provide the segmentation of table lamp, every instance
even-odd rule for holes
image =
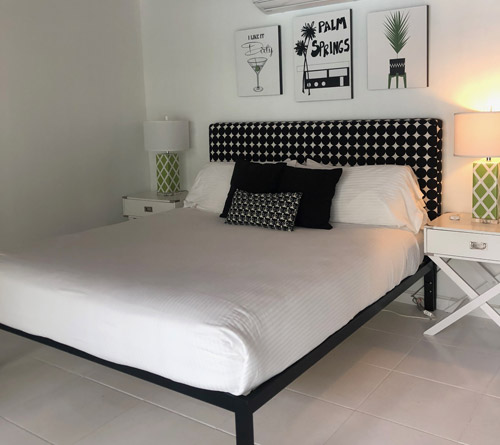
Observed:
[[[454,154],[458,156],[477,157],[475,158],[485,157],[486,159],[473,162],[473,203],[472,216],[476,221],[486,223],[498,223],[499,215],[499,163],[491,160],[492,157],[500,156],[500,112],[469,112],[455,114],[455,139]]]
[[[144,122],[144,138],[146,151],[158,153],[156,155],[156,166],[157,190],[158,194],[171,195],[180,191],[180,184],[179,159],[178,152],[183,151],[189,148],[189,121],[169,120],[166,116],[164,121],[148,121]]]

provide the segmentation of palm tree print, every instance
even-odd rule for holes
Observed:
[[[302,92],[305,92],[306,85],[306,81],[309,77],[307,55],[309,44],[316,36],[316,28],[313,22],[304,24],[301,30],[301,35],[304,40],[298,40],[294,48],[296,53],[299,57],[303,56],[304,58],[303,74],[302,83]],[[310,96],[310,90],[308,87],[308,93]]]
[[[307,47],[304,40],[298,40],[296,44],[294,49],[295,49],[296,54],[300,57],[304,56],[305,59],[303,72],[302,83],[302,91],[304,94],[305,88],[305,73],[306,59]]]

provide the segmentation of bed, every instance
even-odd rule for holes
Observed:
[[[299,229],[292,233],[229,225],[208,212],[187,208],[42,242],[36,248],[0,258],[0,321],[3,329],[46,343],[234,412],[236,416],[237,445],[253,444],[252,413],[421,277],[425,278],[426,308],[435,309],[435,267],[423,258],[421,236],[397,229],[338,224],[330,231]],[[382,164],[404,164],[413,167],[425,196],[430,218],[440,213],[441,122],[434,119],[408,119],[404,120],[250,123],[223,123],[210,126],[210,153],[212,162],[242,159],[278,162],[286,158],[313,158],[320,162],[347,165]],[[366,244],[383,246],[372,253],[365,251]]]

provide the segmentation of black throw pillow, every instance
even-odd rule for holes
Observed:
[[[280,192],[301,192],[302,196],[295,223],[295,225],[309,228],[326,229],[330,229],[333,227],[329,224],[332,201],[335,193],[336,186],[341,176],[342,172],[342,168],[325,170],[300,168],[285,167],[281,175],[278,190]]]
[[[236,189],[252,193],[273,193],[278,191],[279,180],[286,163],[281,163],[263,164],[240,160],[236,161],[231,181],[231,186],[225,204],[223,211],[220,217],[226,218],[228,214],[232,201]]]

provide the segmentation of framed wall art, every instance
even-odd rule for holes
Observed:
[[[281,55],[281,38],[279,26],[266,27],[235,31],[236,64],[238,96],[255,96],[278,95],[283,93],[282,78]]]
[[[308,101],[352,99],[353,95],[352,82],[352,14],[351,9],[299,17],[294,18],[293,29],[294,73],[295,97],[297,101]]]
[[[372,90],[383,89],[420,88],[428,86],[428,5],[373,13],[368,15],[368,88]]]

